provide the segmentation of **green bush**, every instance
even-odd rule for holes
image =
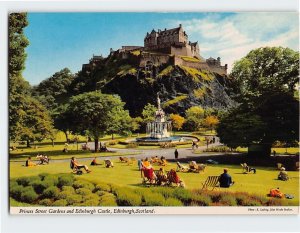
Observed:
[[[152,193],[151,191],[146,194],[144,194],[143,197],[146,206],[163,206],[165,202],[165,199],[163,195],[159,193]]]
[[[69,196],[75,194],[73,192],[67,191],[62,191],[58,193],[56,197],[58,199],[65,199]]]
[[[69,186],[62,186],[62,191],[66,191],[71,193],[74,194],[75,194],[75,189],[73,187]]]
[[[89,199],[85,200],[83,203],[82,201],[82,206],[98,206],[99,202],[99,199]]]
[[[83,195],[83,201],[92,200],[92,199],[97,200],[98,203],[100,198],[97,194],[92,193],[91,194],[85,195]]]
[[[223,194],[225,195],[221,196],[220,203],[227,206],[235,206],[237,205],[237,201],[235,197],[233,196],[235,195],[229,194]]]
[[[119,188],[114,192],[116,192],[117,200],[118,205],[121,206],[140,206],[142,201],[141,195],[139,195],[129,188]]]
[[[95,187],[94,184],[91,183],[91,182],[80,180],[76,180],[73,185],[74,188],[76,189],[83,188],[88,189],[92,191],[93,191]]]
[[[66,202],[67,200],[68,205],[74,205],[76,203],[80,203],[82,200],[82,196],[77,194],[73,194],[71,195],[66,197]]]
[[[202,206],[210,206],[212,202],[212,200],[210,196],[206,194],[194,194],[192,195],[193,205]]]
[[[34,201],[38,198],[38,196],[35,192],[33,188],[34,187],[28,186],[26,187],[24,187],[21,194],[20,201],[28,203],[32,203]]]
[[[207,194],[211,195],[210,196],[212,200],[212,202],[217,203],[220,201],[222,194],[219,192],[211,192]]]
[[[44,185],[46,184],[42,182],[44,181],[38,180],[36,181],[31,183],[31,185],[34,189],[36,193],[40,194],[44,193],[43,192],[47,187],[47,185]]]
[[[183,203],[179,200],[175,198],[167,198],[163,204],[165,206],[183,206]]]
[[[107,193],[109,192],[103,191],[99,191],[101,190],[94,192],[99,196],[101,197],[102,196],[106,194]]]
[[[174,193],[173,195],[174,190],[173,188],[163,187],[154,187],[156,188],[152,189],[154,193],[155,192],[162,194],[165,198],[172,197],[173,197]]]
[[[107,194],[102,195],[100,198],[99,206],[118,206],[117,201],[116,203],[116,198],[113,194],[109,193],[105,193]]]
[[[21,200],[21,194],[23,190],[23,186],[20,185],[19,186],[17,182],[13,182],[11,183],[10,184],[10,196],[17,200]]]
[[[89,189],[85,188],[78,188],[77,190],[76,188],[76,193],[82,195],[82,196],[91,194],[93,192]]]
[[[192,197],[192,196],[191,192],[185,189],[181,188],[176,188],[173,193],[173,196],[178,199],[182,201],[186,205],[191,201]]]
[[[110,185],[103,183],[98,183],[95,188],[95,191],[105,191],[110,192],[111,190],[111,189]]]
[[[62,199],[58,200],[55,201],[55,203],[54,201],[52,205],[55,206],[67,206],[67,204],[68,204],[66,200]]]
[[[46,189],[50,187],[57,186],[58,182],[58,177],[53,175],[49,175],[45,176],[41,183],[44,188]]]
[[[39,200],[38,204],[42,206],[52,206],[52,200],[47,198],[48,199],[45,199]]]
[[[22,178],[18,178],[16,181],[19,185],[26,186],[28,186],[31,180],[30,177],[20,177]]]
[[[46,198],[56,198],[58,195],[60,191],[57,187],[53,186],[49,187],[43,191],[43,197]]]
[[[62,175],[64,176],[60,176],[58,179],[58,187],[67,186],[72,186],[74,182],[74,176],[72,175]]]
[[[48,176],[50,175],[48,173],[41,173],[38,175],[41,180],[43,181],[47,175]]]

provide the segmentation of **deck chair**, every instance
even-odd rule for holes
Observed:
[[[114,167],[113,162],[110,160],[104,160],[105,164],[106,169],[107,168]]]
[[[159,159],[156,157],[151,157],[151,163],[154,164],[159,162]]]
[[[70,168],[72,169],[72,173],[78,175],[82,175],[83,173],[81,169],[76,166],[73,162],[72,160],[70,163]]]
[[[151,184],[155,184],[156,183],[156,179],[157,179],[156,175],[152,167],[150,168],[143,167],[141,170],[141,176],[143,180],[142,181],[143,184],[147,184],[147,183]]]
[[[214,190],[214,188],[219,187],[219,176],[208,176],[205,182],[201,184],[204,186],[202,186],[202,190],[208,190],[209,188],[213,188],[211,189]]]
[[[176,172],[188,172],[189,168],[183,165],[179,162],[177,160],[177,165]]]
[[[254,175],[256,173],[256,169],[248,166],[247,163],[242,163],[241,165],[243,170],[241,171],[245,174],[251,173],[249,172],[253,171]]]
[[[159,160],[158,163],[159,166],[166,166],[167,164],[167,160],[165,159],[161,159],[163,160]]]
[[[172,183],[176,184],[179,188],[179,186],[181,187],[185,187],[185,184],[184,183],[179,177],[174,169],[171,169],[167,174],[168,184],[171,185],[172,185]]]
[[[194,161],[190,161],[189,166],[189,172],[194,172],[199,173],[201,171],[205,171],[206,165],[204,164],[199,164],[199,165]]]
[[[165,174],[163,170],[157,170],[156,172],[155,170],[156,180],[156,184],[159,185],[164,185],[168,183],[168,178],[166,174]]]

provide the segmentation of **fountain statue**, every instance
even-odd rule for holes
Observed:
[[[152,122],[147,123],[146,132],[149,136],[151,138],[157,139],[161,139],[170,137],[170,131],[172,130],[172,126],[171,121],[166,121],[165,118],[165,114],[161,107],[161,102],[158,94],[157,97],[157,102],[158,108],[156,112],[155,113],[155,120]]]

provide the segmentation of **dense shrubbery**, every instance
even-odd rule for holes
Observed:
[[[40,176],[19,178],[10,182],[10,196],[17,201],[28,203],[33,205],[50,206],[281,206],[286,205],[285,200],[261,196],[251,195],[245,192],[239,192],[233,193],[229,192],[213,191],[189,190],[181,188],[163,187],[139,188],[134,189],[111,184],[102,183],[94,184],[88,181],[80,179],[76,180],[72,174],[60,176],[56,175],[40,174]]]

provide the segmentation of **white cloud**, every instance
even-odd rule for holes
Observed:
[[[298,14],[292,13],[239,13],[224,17],[218,17],[215,15],[210,16],[200,19],[195,18],[190,20],[178,21],[169,21],[170,25],[174,26],[175,23],[177,25],[181,23],[189,36],[193,38],[197,38],[199,42],[201,55],[205,57],[214,56],[220,56],[222,60],[222,63],[227,63],[230,71],[233,64],[233,62],[243,57],[251,50],[259,47],[270,46],[278,46],[289,47],[295,50],[299,50],[299,35]]]

